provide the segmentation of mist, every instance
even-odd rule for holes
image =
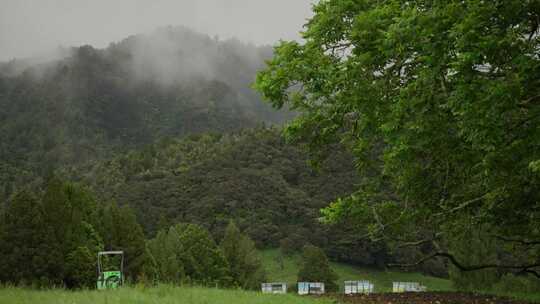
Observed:
[[[260,45],[267,44],[275,44],[279,39],[289,40],[298,39],[303,25],[312,14],[311,7],[313,0],[226,0],[158,0],[154,1],[136,0],[117,0],[113,1],[99,0],[92,1],[74,0],[46,0],[42,1],[20,0],[0,0],[0,61],[7,61],[16,58],[39,57],[65,47],[88,45],[103,49],[112,42],[119,41],[130,35],[150,33],[157,28],[168,26],[185,26],[199,32],[223,39],[236,38],[244,42]]]
[[[257,68],[262,66],[264,59],[268,59],[271,54],[271,49],[244,43],[236,39],[219,40],[183,27],[164,27],[147,34],[143,34],[129,37],[118,44],[111,45],[109,51],[114,53],[116,50],[129,54],[129,60],[125,63],[123,68],[131,74],[133,79],[141,81],[154,81],[166,85],[185,82],[193,79],[212,80],[219,80],[234,86],[238,87],[240,83],[247,88],[249,82],[253,80]]]

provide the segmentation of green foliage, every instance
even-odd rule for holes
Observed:
[[[95,257],[97,253],[103,246],[101,238],[90,223],[96,222],[95,213],[96,205],[94,200],[84,188],[64,182],[53,176],[49,181],[42,196],[38,197],[29,191],[18,192],[9,203],[4,216],[3,224],[2,249],[0,254],[7,265],[3,266],[6,272],[2,276],[1,281],[24,284],[51,285],[65,285],[69,287],[77,287],[90,286],[90,277],[95,277]]]
[[[217,284],[222,286],[226,286],[231,283],[226,260],[219,248],[206,230],[199,226],[191,224],[179,224],[170,228],[167,232],[163,231],[158,232],[157,236],[148,242],[148,248],[150,253],[155,261],[159,280],[166,282],[177,283],[187,283],[211,286]]]
[[[507,293],[515,293],[536,294],[540,294],[540,282],[531,276],[524,275],[520,276],[511,274],[504,274],[500,279],[492,288],[492,292]]]
[[[338,291],[338,285],[337,281],[338,277],[336,273],[331,267],[324,251],[317,247],[310,245],[308,245],[303,248],[301,265],[298,274],[298,282],[321,282],[325,283],[325,289],[328,291]]]
[[[47,261],[46,252],[42,252],[45,234],[42,211],[39,201],[34,194],[27,191],[21,191],[14,195],[4,214],[3,225],[2,246],[0,246],[0,251],[2,263],[2,273],[0,273],[0,278],[2,282],[14,282],[26,284],[35,283],[39,283],[41,277],[46,275],[43,264]]]
[[[360,178],[352,164],[352,157],[339,145],[333,146],[332,157],[320,163],[317,170],[309,166],[301,146],[288,144],[280,134],[280,129],[261,126],[257,128],[229,134],[207,134],[193,135],[185,138],[161,140],[145,148],[118,155],[109,161],[89,163],[63,170],[66,175],[73,179],[82,178],[81,182],[88,184],[104,199],[128,203],[134,210],[148,237],[155,236],[157,230],[169,227],[171,223],[180,222],[196,223],[205,227],[218,239],[222,237],[226,226],[231,219],[235,220],[240,229],[252,239],[258,247],[278,247],[282,239],[294,244],[291,251],[300,251],[307,242],[325,247],[333,258],[352,263],[381,266],[385,255],[379,247],[367,245],[368,241],[352,237],[360,233],[345,228],[348,224],[329,230],[318,221],[319,209],[338,197],[351,194]],[[363,256],[355,256],[358,246],[362,248]],[[120,181],[116,183],[101,182],[112,179]]]
[[[119,207],[113,204],[99,206],[91,193],[85,188],[73,183],[63,181],[57,177],[51,177],[43,192],[38,195],[28,191],[18,191],[8,203],[5,212],[0,214],[2,218],[0,222],[0,239],[3,245],[0,249],[0,256],[5,262],[1,267],[0,281],[7,283],[40,285],[45,287],[53,285],[74,288],[86,288],[95,286],[97,252],[104,250],[123,250],[125,254],[125,271],[128,278],[135,280],[146,271],[149,277],[153,275],[152,268],[153,262],[147,251],[143,231],[129,207]]]
[[[464,229],[462,233],[457,235],[453,235],[451,239],[451,243],[452,252],[455,257],[474,265],[495,263],[497,260],[497,246],[493,241],[485,237],[486,232],[485,229],[478,231],[468,229]],[[482,290],[489,290],[499,280],[499,275],[495,269],[485,269],[473,272],[465,272],[460,270],[454,266],[450,266],[449,271],[450,278],[457,289],[469,291]]]
[[[172,227],[168,231],[164,230],[160,230],[154,239],[148,241],[148,249],[156,265],[156,269],[157,279],[162,282],[173,283],[179,283],[185,278],[185,272],[179,256],[182,249],[179,243],[179,239]]]
[[[87,163],[77,167],[66,168],[63,173],[73,179],[77,179],[95,189],[103,200],[113,200],[129,204],[135,212],[148,237],[153,237],[159,229],[167,229],[174,222],[184,222],[195,223],[204,227],[217,239],[221,238],[229,221],[234,219],[241,230],[253,240],[258,248],[273,248],[289,243],[288,254],[300,251],[305,244],[310,243],[324,248],[331,259],[354,264],[383,268],[385,263],[393,262],[400,252],[390,254],[384,243],[371,241],[362,236],[366,234],[365,229],[351,220],[328,228],[319,221],[319,210],[335,199],[352,193],[357,185],[370,179],[357,173],[352,164],[354,158],[340,145],[331,146],[332,156],[319,163],[317,168],[310,167],[302,145],[287,143],[278,128],[261,126],[257,128],[229,134],[207,134],[193,135],[185,138],[161,140],[143,149],[121,154],[108,161]],[[438,271],[431,274],[445,275],[445,266],[439,262]],[[112,175],[118,183],[101,182],[110,180]]]
[[[218,41],[184,28],[159,29],[152,34],[132,36],[101,50],[86,45],[68,50],[65,58],[35,66],[24,66],[19,73],[4,73],[0,62],[0,119],[0,169],[1,198],[5,198],[36,178],[41,178],[64,165],[106,158],[112,153],[151,143],[157,138],[186,135],[214,131],[231,131],[254,126],[260,122],[279,123],[291,115],[284,112],[270,111],[270,107],[260,102],[259,96],[247,89],[256,71],[272,51],[265,47],[258,48],[235,41]],[[203,67],[192,63],[192,55],[209,65]],[[102,181],[113,185],[118,182],[113,175]],[[207,75],[211,69],[213,75]]]
[[[100,217],[98,228],[100,233],[103,237],[106,250],[120,250],[124,251],[125,261],[125,275],[128,279],[135,280],[142,274],[146,263],[151,263],[147,256],[145,238],[143,231],[137,220],[133,210],[128,206],[119,207],[115,202],[101,206],[99,212]]]
[[[448,253],[451,235],[460,233],[462,220],[472,218],[470,224],[477,229],[487,224],[491,227],[490,233],[481,237],[511,240],[498,248],[512,258],[498,259],[495,265],[523,265],[522,270],[532,270],[526,266],[538,264],[539,247],[523,245],[540,239],[539,221],[540,177],[536,172],[540,148],[540,133],[538,127],[540,86],[537,79],[540,72],[538,22],[540,7],[537,1],[512,0],[508,1],[351,1],[327,0],[314,5],[314,15],[306,25],[302,42],[280,42],[266,69],[258,74],[255,88],[277,108],[287,105],[301,115],[285,129],[289,139],[306,141],[314,152],[337,141],[342,141],[354,151],[358,166],[370,179],[359,184],[355,195],[337,201],[323,212],[328,221],[353,220],[375,239],[387,241],[394,248],[400,243],[421,243],[425,254]],[[476,269],[466,260],[460,260],[463,270]]]
[[[295,243],[290,237],[280,240],[280,247],[279,245],[280,252],[282,256],[289,256],[296,252],[297,250],[297,243]]]
[[[69,253],[66,258],[65,265],[67,276],[66,280],[68,286],[79,288],[84,287],[89,287],[94,285],[96,281],[96,256],[95,252],[85,247],[79,247]]]
[[[227,227],[224,236],[220,245],[221,250],[228,264],[233,284],[244,289],[256,289],[260,288],[260,284],[266,281],[266,275],[258,252],[252,240],[246,235],[241,232],[232,220]]]
[[[392,292],[392,281],[419,282],[426,286],[429,291],[455,291],[451,281],[445,278],[441,278],[429,276],[416,272],[406,272],[383,270],[375,269],[371,267],[361,267],[349,264],[330,262],[331,268],[337,273],[338,277],[339,291],[344,291],[343,281],[352,280],[368,280],[374,283],[375,292]],[[298,280],[298,275],[299,269],[302,264],[302,258],[301,253],[283,257],[277,249],[263,250],[261,253],[267,274],[269,282],[287,282],[288,286],[295,286]]]
[[[207,230],[200,226],[191,224],[180,224],[173,227],[178,237],[183,250],[179,256],[184,266],[186,277],[189,282],[206,285],[211,285],[215,284],[228,285],[230,281],[227,262],[219,248]]]

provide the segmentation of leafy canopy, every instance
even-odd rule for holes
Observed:
[[[275,49],[274,57],[257,77],[255,88],[276,107],[288,106],[302,114],[285,129],[290,139],[306,141],[314,151],[337,140],[347,143],[355,153],[359,169],[373,177],[359,185],[357,194],[337,201],[323,211],[329,222],[352,218],[367,228],[370,236],[404,245],[425,245],[430,257],[441,256],[449,258],[462,270],[474,270],[493,267],[536,273],[540,260],[540,183],[538,166],[540,157],[540,39],[539,34],[540,2],[531,0],[468,1],[326,0],[314,6],[314,17],[306,24],[302,42],[281,42]],[[488,228],[486,236],[499,242],[514,258],[490,264],[469,265],[466,261],[456,259],[448,242],[451,236],[481,225]]]

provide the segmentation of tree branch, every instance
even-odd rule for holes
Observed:
[[[443,234],[442,232],[437,232],[433,237],[425,239],[415,241],[407,242],[403,242],[396,247],[398,248],[415,247],[428,243],[432,242]]]
[[[475,271],[494,268],[501,269],[514,270],[518,270],[518,273],[529,273],[534,275],[540,279],[540,273],[532,268],[540,268],[540,263],[537,263],[525,265],[508,265],[492,263],[492,264],[469,265],[465,265],[458,261],[456,257],[451,254],[447,252],[435,252],[425,257],[414,263],[408,264],[388,264],[387,267],[403,267],[405,268],[417,266],[426,262],[427,261],[437,257],[443,257],[449,260],[455,267],[464,272]]]
[[[464,202],[460,204],[460,205],[448,210],[443,211],[435,214],[435,216],[439,216],[444,215],[449,213],[453,213],[461,209],[468,207],[468,206],[477,202],[480,201],[485,198],[486,194],[485,194],[481,196]]]
[[[507,242],[512,242],[521,244],[527,246],[533,246],[540,245],[540,240],[528,241],[530,240],[516,239],[508,238],[501,236],[495,235],[494,237],[500,240]]]

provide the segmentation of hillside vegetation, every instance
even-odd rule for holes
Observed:
[[[132,36],[104,49],[96,49],[91,46],[77,47],[65,52],[64,57],[51,62],[27,66],[23,61],[0,64],[0,196],[5,199],[22,184],[39,183],[39,179],[60,166],[100,159],[113,153],[146,145],[165,137],[177,137],[211,131],[228,132],[256,126],[259,122],[280,123],[292,116],[286,111],[273,111],[249,87],[255,77],[255,73],[272,54],[271,49],[244,44],[236,40],[219,41],[185,28],[162,28],[150,34]]]
[[[266,279],[295,283],[297,274],[302,279],[323,282],[334,291],[337,280],[366,279],[373,281],[378,291],[388,291],[392,281],[419,281],[432,290],[487,291],[538,294],[540,287],[540,64],[540,2],[516,0],[494,1],[355,1],[325,0],[313,5],[313,13],[299,41],[280,41],[273,49],[245,44],[233,39],[222,41],[182,28],[163,28],[149,34],[132,36],[101,50],[87,45],[71,49],[54,61],[37,64],[13,61],[0,66],[0,262],[0,283],[26,286],[84,288],[95,286],[95,256],[99,250],[123,250],[126,255],[126,278],[131,282],[255,289]],[[167,295],[169,287],[148,290],[148,295]],[[205,299],[196,289],[185,289],[197,300]],[[264,253],[268,274],[264,271],[258,249]],[[388,269],[407,269],[408,273],[384,272]],[[301,268],[297,269],[299,250],[302,254]],[[451,279],[435,279],[424,274]]]
[[[231,219],[253,239],[259,248],[280,248],[297,253],[306,243],[324,247],[331,259],[347,263],[381,268],[386,263],[410,258],[414,251],[400,250],[389,252],[383,244],[362,238],[365,228],[348,223],[327,226],[320,222],[320,209],[340,197],[351,194],[357,185],[366,179],[354,169],[352,157],[343,146],[336,145],[329,149],[328,157],[316,167],[310,166],[302,145],[287,143],[279,128],[259,126],[255,128],[227,134],[211,133],[193,135],[180,139],[165,139],[139,149],[116,155],[114,158],[63,168],[60,173],[68,178],[90,186],[103,201],[113,200],[133,208],[147,235],[154,236],[157,230],[179,222],[194,223],[207,228],[216,239],[220,239],[226,226]],[[444,275],[444,267],[436,263],[429,263],[423,268],[431,274]]]
[[[308,165],[309,157],[301,144],[291,144],[282,136],[280,127],[267,127],[289,120],[294,114],[287,110],[274,111],[249,87],[257,71],[272,54],[271,48],[248,45],[235,40],[220,41],[184,28],[162,28],[150,34],[131,36],[104,49],[84,46],[66,50],[60,59],[40,64],[14,61],[0,66],[0,216],[20,191],[30,191],[38,197],[46,191],[52,175],[64,182],[74,182],[86,190],[99,207],[111,203],[131,207],[148,240],[177,223],[194,223],[208,230],[215,241],[219,241],[228,222],[232,220],[261,248],[281,248],[295,253],[308,243],[324,248],[331,259],[353,264],[380,267],[391,261],[405,260],[416,252],[389,252],[384,244],[362,238],[365,228],[348,223],[328,227],[319,221],[321,208],[340,197],[350,195],[364,179],[356,170],[351,154],[342,146],[336,144],[326,151],[327,158],[315,167]],[[105,248],[122,247],[126,240],[103,240]],[[436,267],[426,266],[424,270],[441,275],[446,271],[440,264]],[[16,256],[16,251],[12,248],[5,254]],[[138,243],[137,256],[144,252]],[[63,251],[67,256],[76,246]],[[99,231],[102,238],[108,233]],[[34,210],[46,214],[50,211]]]

